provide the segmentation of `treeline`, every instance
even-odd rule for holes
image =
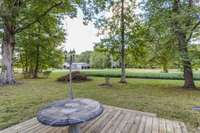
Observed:
[[[106,55],[105,58],[109,57],[120,64],[121,70],[121,81],[125,81],[126,74],[125,71],[125,67],[140,67],[149,68],[162,67],[163,71],[167,72],[169,68],[177,68],[183,70],[184,84],[184,88],[195,88],[193,77],[193,70],[194,68],[198,69],[199,65],[199,61],[200,19],[200,7],[199,2],[192,0],[160,0],[162,1],[152,0],[142,1],[138,4],[137,1],[127,0],[111,1],[106,2],[104,10],[108,15],[103,15],[101,14],[94,19],[96,26],[99,30],[99,36],[102,38],[100,43],[97,43],[95,47],[95,51],[92,55],[93,59],[91,63],[96,61],[98,56],[101,63],[98,67],[103,67],[100,65],[106,64],[102,58]]]
[[[142,54],[142,56],[138,55],[137,54],[137,58],[133,58],[132,51],[129,49],[130,50],[126,52],[126,68],[138,68],[157,69],[155,68],[161,69],[161,72],[169,73],[168,72],[169,69],[176,69],[183,70],[181,63],[181,62],[178,55],[169,54],[170,57],[168,57],[164,54],[163,53],[159,55],[159,52],[163,52],[161,51],[157,50],[152,51],[148,51],[141,53],[136,53],[138,54]],[[84,62],[89,64],[93,68],[99,69],[108,68],[120,68],[120,62],[119,53],[117,54],[113,54],[105,55],[109,53],[104,52],[101,50],[94,48],[94,51],[86,51],[76,55],[75,61],[78,62]],[[193,63],[192,64],[193,69],[198,70],[199,70],[200,66],[200,48],[199,44],[195,44],[195,45],[189,47],[190,57]],[[107,64],[111,63],[111,65]]]
[[[143,1],[138,4],[136,1],[126,0],[120,0],[118,1],[112,1],[112,4],[106,9],[113,15],[106,15],[100,19],[97,19],[96,23],[99,30],[99,34],[102,38],[100,43],[96,44],[96,49],[101,50],[113,57],[113,59],[120,58],[120,63],[122,70],[121,76],[122,75],[121,79],[125,77],[125,73],[124,66],[133,64],[136,66],[143,67],[151,66],[149,67],[161,66],[166,73],[168,67],[173,67],[182,69],[183,73],[184,81],[184,88],[195,88],[195,84],[193,78],[193,68],[199,66],[199,54],[200,27],[200,7],[199,2],[192,0],[182,0],[184,1],[176,0],[151,0]]]
[[[14,67],[21,67],[25,73],[30,73],[30,77],[36,78],[38,71],[51,67],[55,67],[61,63],[64,58],[61,49],[61,45],[64,40],[64,33],[62,25],[62,21],[65,16],[72,17],[76,17],[78,7],[84,12],[84,21],[90,20],[90,14],[88,5],[92,4],[94,5],[98,5],[100,1],[94,1],[94,2],[78,0],[73,1],[63,0],[18,0],[0,0],[0,28],[1,54],[2,59],[1,66],[0,80],[0,84],[15,84],[16,82],[14,72]]]

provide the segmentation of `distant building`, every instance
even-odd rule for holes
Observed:
[[[72,63],[72,69],[75,70],[89,69],[90,67],[90,65],[86,63]],[[68,69],[69,69],[69,63],[64,63],[63,66],[63,68]]]

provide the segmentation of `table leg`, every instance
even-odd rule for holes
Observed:
[[[70,127],[69,125],[68,132],[71,133],[81,133],[81,131],[79,125],[71,125]]]

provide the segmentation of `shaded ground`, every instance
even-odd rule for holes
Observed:
[[[183,81],[179,80],[163,80],[141,79],[128,79],[128,84],[118,84],[119,79],[116,78],[111,80],[113,86],[109,89],[97,85],[104,83],[105,78],[93,78],[93,80],[88,82],[76,83],[75,82],[74,87],[75,97],[85,97],[95,99],[105,104],[116,106],[148,112],[156,113],[160,117],[176,120],[184,121],[188,125],[192,127],[199,127],[200,121],[200,112],[192,111],[191,106],[200,105],[200,91],[188,91],[181,88]],[[62,75],[58,73],[53,73],[49,79],[35,79],[23,80],[24,83],[20,85],[0,87],[0,130],[11,125],[28,119],[34,116],[38,109],[49,102],[59,99],[63,99],[67,96],[66,87],[66,83],[60,83],[56,81],[57,77]],[[200,82],[198,81],[196,86],[200,86]]]

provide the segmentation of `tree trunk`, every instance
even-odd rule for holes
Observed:
[[[168,73],[168,70],[167,63],[164,63],[162,67],[164,73]]]
[[[177,36],[178,36],[179,44],[179,49],[181,57],[181,59],[183,67],[184,75],[183,74],[185,82],[184,83],[184,88],[195,88],[195,86],[193,78],[193,74],[191,62],[189,57],[187,45],[186,40],[186,36],[182,33],[178,33]]]
[[[15,84],[16,82],[14,78],[13,66],[12,61],[14,50],[15,43],[15,39],[14,28],[10,22],[6,21],[5,20],[4,27],[4,31],[2,47],[2,66],[1,79],[1,83],[4,84]]]
[[[124,36],[125,32],[124,34],[125,30],[124,17],[124,0],[121,0],[121,78],[120,83],[127,83],[126,80],[125,64],[125,45],[124,42],[125,44]]]
[[[167,58],[163,57],[165,58],[160,59],[162,60],[161,63],[162,67],[162,71],[165,73],[168,73],[168,63]]]
[[[38,78],[38,74],[39,64],[39,59],[40,53],[39,49],[40,51],[39,44],[37,44],[36,47],[36,62],[34,71],[33,76],[33,78]]]
[[[26,50],[25,53],[25,72],[28,73],[28,55]]]
[[[110,77],[105,77],[105,83],[106,85],[111,86],[110,79]]]
[[[193,78],[193,74],[191,65],[190,61],[184,61],[184,77],[185,81],[184,84],[184,88],[195,88],[195,86]]]
[[[179,50],[181,58],[181,60],[183,67],[184,71],[183,69],[184,75],[183,74],[184,78],[184,85],[183,87],[188,89],[191,88],[189,89],[195,88],[195,86],[193,78],[192,66],[191,63],[188,52],[186,34],[182,29],[178,22],[179,21],[175,19],[173,23],[175,34],[177,38],[178,42]],[[174,0],[173,7],[173,11],[174,13],[179,14],[180,1],[178,0]],[[191,4],[191,1],[190,2]]]

